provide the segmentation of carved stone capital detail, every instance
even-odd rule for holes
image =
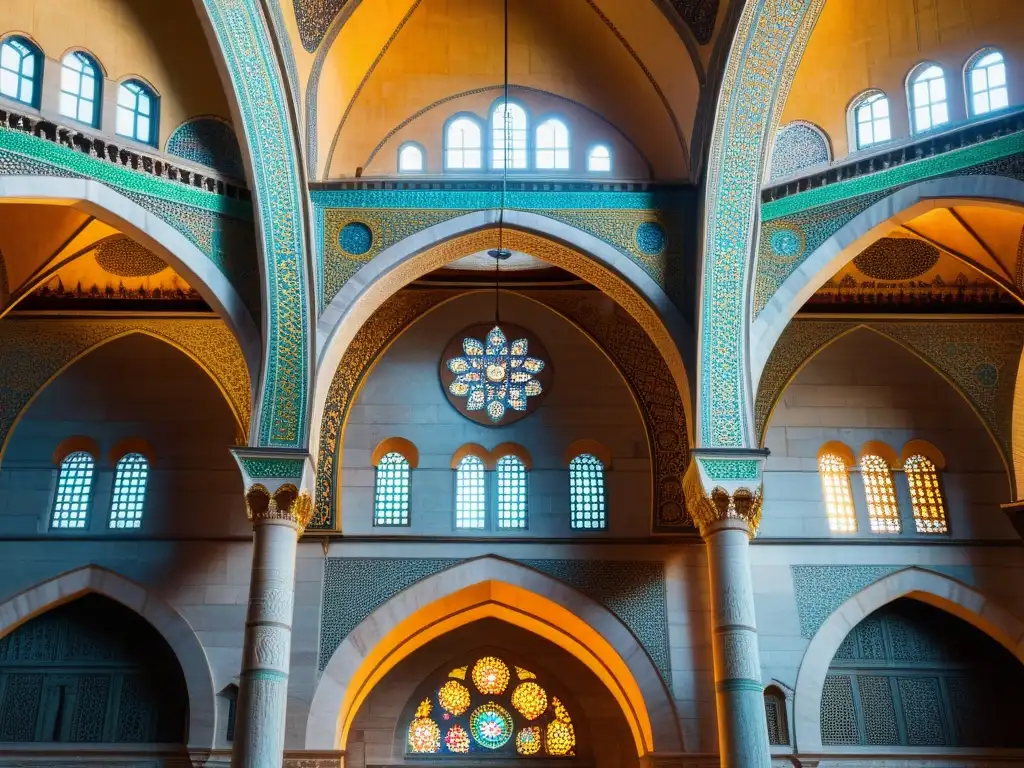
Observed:
[[[247,489],[245,495],[246,509],[249,520],[255,523],[272,520],[285,520],[295,525],[301,535],[311,520],[314,510],[313,500],[309,490],[300,491],[294,484],[283,484],[272,494],[263,484],[255,483]]]
[[[759,471],[756,477],[745,478],[739,481],[711,483],[697,460],[692,460],[683,478],[683,489],[689,513],[702,535],[707,535],[715,524],[731,520],[739,521],[745,524],[749,536],[755,536],[761,522],[763,497]]]

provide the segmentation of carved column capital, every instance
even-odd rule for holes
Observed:
[[[246,489],[245,500],[248,518],[255,524],[270,521],[286,521],[296,526],[301,536],[312,517],[315,510],[311,492],[299,489],[312,484],[313,468],[309,455],[304,451],[240,447],[230,449],[242,473]]]
[[[283,484],[272,495],[266,486],[256,482],[246,490],[245,497],[247,516],[253,524],[273,520],[282,520],[295,524],[301,536],[312,517],[314,508],[312,496],[308,490],[299,491],[294,484]]]
[[[763,496],[762,483],[763,467],[767,454],[767,450],[715,451],[707,449],[695,449],[683,478],[683,489],[689,513],[702,535],[706,536],[723,527],[743,525],[750,537],[756,536],[761,520]]]

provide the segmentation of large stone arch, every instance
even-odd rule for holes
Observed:
[[[133,201],[103,183],[91,179],[42,176],[2,176],[0,180],[0,204],[5,200],[22,203],[71,205],[118,229],[146,247],[170,265],[192,285],[232,331],[243,353],[250,379],[255,381],[259,371],[262,352],[259,332],[238,291],[210,258],[177,230]]]
[[[0,344],[13,362],[0,368],[0,439],[0,463],[15,427],[39,394],[74,363],[108,343],[133,334],[141,334],[169,344],[197,364],[217,386],[236,420],[240,435],[246,435],[249,426],[251,403],[251,390],[240,351],[235,347],[237,358],[232,359],[230,332],[213,319],[208,321],[139,318],[124,320],[99,320],[74,324],[70,333],[63,333],[58,341],[42,345],[30,331],[51,320],[9,320],[0,329]],[[15,343],[8,343],[6,335],[13,330],[26,330]]]
[[[397,663],[427,642],[456,628],[483,618],[498,618],[538,634],[576,656],[591,669],[615,697],[632,732],[638,754],[682,752],[682,739],[672,698],[650,656],[629,629],[606,608],[562,582],[527,567],[495,556],[484,556],[463,563],[422,580],[390,599],[363,620],[343,641],[329,661],[315,690],[306,727],[305,749],[321,751],[344,750],[352,720],[369,691]]]
[[[895,226],[936,208],[976,205],[996,206],[1001,205],[1024,206],[1024,181],[996,176],[954,176],[917,183],[901,189],[877,202],[848,222],[804,259],[775,292],[751,326],[751,368],[754,382],[759,380],[769,355],[789,322],[813,293],[840,269],[873,243],[883,237]]]
[[[797,751],[812,754],[822,751],[820,710],[823,686],[831,662],[840,645],[854,626],[875,610],[899,598],[910,597],[947,611],[991,636],[1024,663],[1024,621],[979,591],[956,580],[933,571],[912,567],[891,574],[875,582],[851,597],[829,616],[810,642],[799,669],[794,698],[794,729]]]
[[[664,291],[640,266],[609,244],[574,227],[536,213],[514,210],[504,212],[504,247],[537,256],[590,282],[617,302],[648,334],[667,364],[684,403],[687,424],[693,424],[688,361],[694,344],[691,328]],[[317,325],[317,365],[311,421],[317,428],[322,422],[331,383],[342,357],[365,322],[391,296],[414,280],[463,256],[497,247],[499,210],[487,210],[470,213],[427,228],[382,251],[350,278],[322,313]],[[311,439],[311,455],[318,456],[320,440],[315,429]]]
[[[189,726],[188,749],[195,755],[205,755],[212,749],[217,731],[215,691],[210,666],[203,647],[189,623],[170,605],[139,584],[102,567],[90,565],[61,574],[19,593],[0,604],[0,638],[22,624],[49,610],[89,593],[102,595],[118,602],[135,612],[149,623],[168,643],[182,667],[189,699]]]

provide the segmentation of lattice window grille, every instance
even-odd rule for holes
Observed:
[[[861,471],[867,503],[870,528],[873,533],[884,533],[899,534],[901,530],[900,514],[891,470],[886,460],[879,456],[870,455],[862,458]]]
[[[522,529],[527,527],[527,473],[524,465],[518,457],[511,455],[500,458],[496,465],[497,488],[497,528],[512,529]]]
[[[109,528],[126,529],[135,529],[140,528],[144,508],[149,470],[149,463],[143,455],[136,453],[126,454],[118,463],[116,469],[109,523]]]
[[[856,708],[853,695],[853,679],[847,675],[827,675],[823,687],[821,703],[821,729],[822,743],[826,745],[857,745],[860,741],[857,720]]]
[[[482,461],[478,456],[466,455],[459,463],[456,469],[456,527],[463,529],[483,529],[486,525],[486,494],[485,469]]]
[[[598,458],[589,454],[581,454],[573,459],[570,464],[570,501],[571,527],[575,529],[603,529],[607,527],[606,514],[606,500],[604,466]]]
[[[390,452],[382,457],[375,469],[374,526],[407,526],[410,522],[410,484],[411,472],[409,463],[403,455],[397,452]]]
[[[840,533],[856,532],[858,528],[846,461],[839,455],[826,453],[819,457],[819,467],[830,531]]]
[[[85,528],[87,522],[94,471],[94,459],[86,452],[75,452],[65,458],[60,468],[51,525],[54,528],[78,529]]]
[[[942,493],[935,465],[924,456],[918,455],[907,459],[904,466],[910,492],[916,531],[923,534],[943,534],[948,532],[948,526]]]
[[[773,691],[766,691],[764,695],[764,705],[770,745],[789,745],[789,739],[784,698]]]

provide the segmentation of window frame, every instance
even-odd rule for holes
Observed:
[[[77,48],[66,51],[60,61],[61,72],[58,99],[58,113],[64,118],[95,129],[100,129],[102,121],[104,71],[96,57],[84,49]],[[69,57],[77,57],[84,65],[92,68],[94,83],[92,99],[85,99],[81,93],[81,81],[77,93],[64,89],[64,74],[66,69],[73,71],[66,63]],[[78,115],[82,101],[91,101],[93,108],[93,118],[91,122],[79,119]],[[61,104],[65,95],[75,99],[75,115],[64,114]],[[76,72],[80,79],[84,75],[80,72]]]
[[[914,523],[913,534],[918,537],[929,538],[941,536],[951,537],[951,524],[945,489],[942,476],[944,465],[926,452],[918,450],[905,457],[902,462],[902,470],[906,479],[911,511],[911,517]],[[913,486],[911,479],[911,472],[907,470],[907,464],[915,458],[921,458],[927,461],[930,465],[940,502],[940,509],[942,513],[942,520],[945,530],[941,531],[921,531],[919,525],[920,520],[928,520],[932,518],[919,518],[917,512],[917,505],[915,504]]]
[[[599,141],[588,145],[586,152],[586,161],[585,168],[587,173],[602,174],[606,174],[611,175],[614,168],[614,153],[611,144],[607,142]],[[607,150],[608,154],[609,167],[608,170],[595,170],[591,169],[590,164],[591,156],[593,151],[602,147]]]
[[[493,470],[494,480],[494,531],[523,531],[529,529],[529,513],[530,469],[528,463],[519,455],[509,451],[496,459]],[[501,482],[501,465],[507,458],[517,462],[522,472],[523,479],[522,498],[522,525],[502,525],[501,510],[502,497]]]
[[[533,146],[532,150],[533,166],[536,172],[541,173],[565,174],[572,172],[573,167],[572,146],[572,133],[569,122],[562,113],[548,113],[538,119],[533,131]],[[564,127],[566,134],[566,145],[563,149],[556,146],[550,149],[541,149],[539,137],[542,128],[552,122],[560,123]],[[566,168],[550,167],[541,167],[539,160],[541,151],[553,153],[553,162],[557,162],[558,153],[562,151],[566,152],[567,162]]]
[[[848,110],[848,132],[854,152],[867,151],[883,146],[893,141],[892,118],[892,101],[883,90],[876,88],[871,88],[861,92],[851,100]],[[886,102],[888,113],[886,117],[889,127],[889,138],[881,140],[875,140],[867,144],[861,144],[860,124],[857,113],[860,108],[878,100],[878,96]],[[872,117],[869,123],[872,127],[872,136],[875,132],[875,125],[877,118]]]
[[[408,528],[412,526],[411,515],[411,499],[413,462],[401,450],[389,450],[374,464],[374,488],[372,510],[372,525],[376,528]],[[405,491],[405,509],[404,522],[392,523],[379,521],[378,512],[378,490],[381,470],[380,465],[390,456],[400,456],[405,464],[405,471],[407,475],[407,481]]]
[[[2,49],[12,42],[22,46],[26,49],[26,53],[20,55],[18,72],[8,69],[2,70],[15,74],[18,82],[18,94],[22,88],[22,80],[29,80],[32,85],[32,97],[30,101],[26,101],[17,96],[0,93],[0,97],[36,110],[41,109],[43,79],[45,60],[42,49],[30,38],[22,34],[15,33],[0,37],[0,61],[2,61]],[[31,76],[23,75],[24,62],[27,58],[31,58],[33,62],[33,72]]]
[[[533,146],[531,131],[531,114],[525,103],[515,98],[510,98],[506,101],[510,107],[516,107],[522,110],[524,117],[523,139],[524,165],[520,167],[509,166],[507,170],[511,173],[527,173],[533,170],[534,165],[531,161]],[[505,97],[500,97],[490,104],[487,119],[487,170],[501,172],[504,168],[497,164],[497,156],[498,148],[495,142],[496,135],[495,116],[499,107],[506,102]],[[514,157],[515,150],[514,142],[510,152]]]
[[[442,167],[444,173],[469,174],[485,172],[485,161],[489,148],[487,138],[487,127],[478,116],[470,112],[458,112],[445,121],[443,128]],[[471,168],[464,167],[452,167],[449,163],[449,146],[450,130],[455,123],[463,119],[475,124],[480,133],[480,166]],[[466,148],[459,148],[461,152],[466,153]]]
[[[587,451],[581,451],[572,457],[568,463],[569,519],[571,531],[585,531],[596,532],[609,530],[609,505],[607,476],[609,468],[599,455]],[[601,526],[590,526],[576,525],[577,512],[573,508],[573,485],[574,481],[573,470],[574,463],[583,458],[592,459],[594,464],[600,469],[601,491],[601,499],[603,507],[601,511]],[[585,510],[580,510],[579,514],[583,514]]]
[[[159,143],[159,130],[160,96],[152,86],[138,77],[129,77],[119,82],[115,104],[114,135],[149,147],[157,147]],[[119,117],[122,109],[126,110],[130,109],[120,103],[121,92],[123,88],[130,91],[129,86],[134,86],[140,88],[141,92],[149,97],[151,106],[151,111],[149,115],[142,115],[138,109],[138,101],[139,93],[135,93],[136,103],[131,110],[133,117],[133,135],[128,135],[120,132],[118,128]],[[139,117],[148,117],[150,124],[150,134],[148,139],[141,139],[137,137]]]
[[[491,484],[488,479],[487,457],[468,451],[465,455],[461,456],[453,468],[453,527],[455,531],[481,532],[490,530],[489,520],[490,498],[491,493],[490,488]],[[482,491],[483,495],[482,524],[478,526],[464,526],[459,524],[459,473],[464,463],[470,459],[475,459],[479,464],[482,475]]]
[[[914,66],[907,75],[906,84],[907,101],[910,132],[912,137],[926,134],[933,131],[940,130],[951,125],[952,120],[949,97],[950,93],[945,70],[939,63],[931,61],[923,61]],[[919,128],[916,113],[918,109],[914,96],[914,90],[920,78],[933,67],[938,69],[941,74],[941,78],[930,78],[926,83],[939,79],[943,82],[944,98],[942,102],[931,102],[931,89],[929,85],[929,101],[927,106],[930,124],[925,128]],[[939,103],[945,104],[946,118],[941,122],[935,123],[933,114],[934,106]]]
[[[48,524],[47,529],[52,532],[64,533],[87,532],[92,524],[92,506],[96,490],[97,458],[89,450],[77,449],[70,451],[61,458],[56,470],[51,502],[49,506]],[[90,462],[88,482],[84,484],[85,488],[83,498],[84,511],[81,518],[83,525],[57,525],[57,509],[61,496],[61,481],[66,465],[77,456],[87,456]]]
[[[108,512],[107,529],[111,531],[124,532],[141,530],[144,517],[145,507],[148,496],[148,483],[152,467],[152,463],[149,457],[140,451],[128,451],[115,462],[113,479],[111,487],[110,505]],[[140,507],[137,517],[126,518],[127,522],[136,521],[136,525],[116,526],[114,516],[117,501],[118,483],[122,469],[122,464],[127,460],[133,459],[139,457],[145,463],[145,476],[143,477]]]
[[[1009,74],[1006,55],[1003,50],[995,46],[987,46],[980,49],[968,58],[964,65],[963,74],[964,91],[966,112],[969,119],[987,116],[1007,110],[1011,108],[1009,97]],[[992,87],[988,84],[985,91],[989,96],[990,108],[984,112],[977,112],[974,107],[974,93],[972,85],[972,74],[980,61],[993,53],[1000,55],[1006,78],[1002,86],[995,86],[1005,88],[1007,95],[1007,103],[1005,107],[991,108],[991,95]]]
[[[396,157],[396,166],[398,174],[409,175],[425,174],[428,172],[426,148],[420,142],[410,140],[402,142],[399,146]],[[409,148],[413,148],[419,151],[422,163],[421,170],[406,170],[402,168],[402,152]]]
[[[859,467],[867,511],[869,534],[885,536],[898,536],[904,533],[902,521],[902,512],[899,501],[899,494],[896,488],[894,472],[888,460],[877,453],[863,454],[860,459]],[[868,468],[865,463],[875,459],[883,465],[888,483],[887,491],[891,496],[894,515],[891,519],[885,516],[875,517],[872,512],[874,504],[872,498],[874,485],[868,481],[869,475],[875,472],[881,472],[882,468]],[[890,520],[895,520],[896,530],[877,530],[875,526],[876,518],[881,526]]]
[[[834,448],[828,448],[821,451],[817,458],[817,469],[828,530],[830,535],[846,536],[855,535],[861,533],[850,474],[853,463],[848,455]],[[827,457],[838,459],[842,464],[842,474],[851,514],[846,518],[841,518],[830,513],[828,486],[826,482],[826,472],[836,472],[836,469],[827,469],[822,466],[823,460]],[[846,529],[833,527],[833,522],[841,519],[847,519],[852,521],[852,528]]]

